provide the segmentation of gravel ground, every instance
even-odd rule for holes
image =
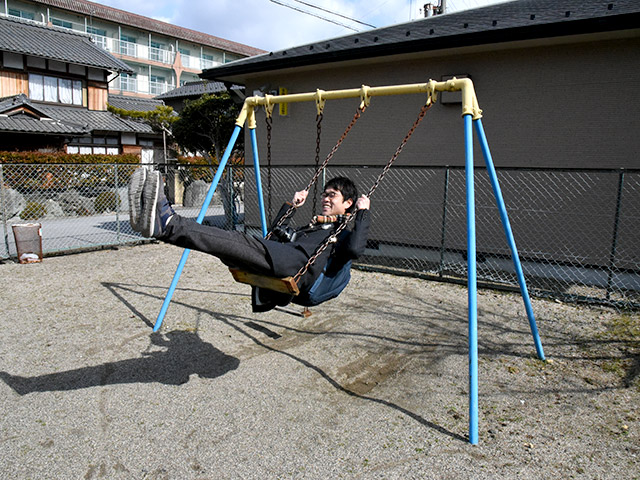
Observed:
[[[0,479],[356,479],[589,478],[639,479],[640,475],[640,315],[533,299],[547,362],[538,361],[520,296],[492,291],[479,291],[480,444],[468,444],[468,388],[466,287],[354,270],[352,283],[340,298],[316,308],[306,320],[285,311],[251,314],[248,287],[233,283],[220,261],[193,251],[160,332],[152,335],[151,329],[182,251],[176,247],[154,244],[49,258],[37,265],[0,264],[0,327],[3,333],[0,354],[1,429],[0,434]]]

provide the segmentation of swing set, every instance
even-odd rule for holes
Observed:
[[[336,229],[316,250],[305,265],[301,267],[295,275],[282,278],[276,278],[244,271],[240,269],[230,268],[233,278],[238,282],[292,296],[292,302],[306,307],[303,316],[309,316],[308,307],[318,305],[321,301],[307,298],[303,300],[297,299],[300,294],[298,283],[300,279],[330,245],[336,242],[339,236],[355,216],[348,214],[340,222]],[[308,193],[313,185],[315,190],[313,197],[313,216],[316,212],[317,181],[353,127],[365,111],[370,102],[370,98],[363,92],[362,101],[352,119],[321,165],[319,161],[321,123],[323,118],[324,99],[322,98],[323,92],[317,91],[316,98],[318,114],[316,119],[317,125],[315,173],[303,191]],[[338,272],[334,272],[332,276],[326,275],[327,267],[314,284],[311,291],[333,291],[331,298],[335,298],[346,286],[349,278],[348,273],[351,267],[351,262],[347,262]],[[369,199],[400,154],[406,144],[433,104],[429,96],[408,133],[387,163],[366,195]],[[268,199],[271,200],[271,144],[271,120],[274,105],[269,103],[266,107],[267,145]],[[286,220],[292,216],[297,206],[291,204],[287,211],[278,221],[271,231],[265,234],[266,221],[262,223],[264,236],[269,239],[275,229],[283,225]],[[336,289],[334,278],[347,279]],[[262,212],[265,207],[260,206]]]
[[[269,238],[263,195],[257,144],[255,110],[260,107],[265,108],[267,125],[267,144],[268,166],[271,164],[270,142],[272,113],[275,105],[279,104],[315,101],[317,109],[317,136],[315,173],[305,189],[307,193],[315,186],[321,174],[359,118],[369,105],[372,97],[414,94],[427,94],[427,100],[410,129],[366,195],[370,198],[428,111],[435,104],[439,92],[461,92],[465,145],[465,170],[467,226],[469,380],[469,443],[478,444],[478,356],[477,333],[477,287],[475,209],[473,154],[473,126],[479,141],[504,230],[511,253],[538,358],[544,362],[545,358],[521,264],[488,144],[481,121],[482,113],[479,107],[472,81],[466,78],[453,78],[442,82],[431,80],[426,83],[373,87],[365,86],[355,89],[327,91],[319,90],[309,93],[256,96],[246,98],[230,140],[221,160],[196,221],[202,222],[241,130],[246,123],[250,133],[261,226],[263,237]],[[358,98],[362,101],[353,118],[322,164],[319,163],[319,148],[320,126],[326,100]],[[229,269],[236,281],[290,295],[295,299],[300,293],[298,282],[320,255],[336,240],[337,236],[347,228],[349,221],[348,216],[317,250],[295,276],[281,278],[275,278],[234,269]],[[154,333],[160,329],[165,315],[190,251],[185,248],[154,326]],[[292,214],[296,207],[292,205],[275,227],[280,225]],[[269,176],[269,201],[271,184]],[[322,274],[318,282],[324,281]]]

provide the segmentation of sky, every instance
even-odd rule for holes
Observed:
[[[431,0],[214,0],[102,0],[97,3],[134,13],[269,51],[276,51],[370,29],[374,26],[378,28],[422,18],[422,5]],[[500,0],[446,0],[447,10],[452,12],[496,3]],[[340,24],[329,22],[312,15],[322,16]],[[369,25],[364,25],[349,20],[345,16]],[[302,13],[295,9],[308,11],[314,15]],[[333,15],[327,12],[338,12],[341,16]],[[289,8],[281,4],[289,5],[295,8]],[[321,8],[313,8],[307,5],[313,5]],[[430,1],[437,4],[437,0]]]

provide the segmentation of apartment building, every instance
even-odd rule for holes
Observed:
[[[155,97],[190,82],[198,81],[202,70],[218,66],[236,60],[263,53],[262,50],[214,36],[84,0],[5,0],[0,6],[0,14],[88,34],[96,45],[107,51],[130,67],[131,72],[114,72],[108,80],[110,94],[148,98]]]
[[[147,124],[121,118],[107,111],[107,101],[124,109],[127,101],[137,103],[136,110],[140,110],[143,103],[150,110],[162,101],[108,94],[107,78],[119,73],[128,73],[132,70],[123,62],[95,45],[87,35],[11,17],[0,16],[0,144],[3,150],[63,151],[84,154],[109,154],[130,153],[140,155],[142,162],[153,162],[156,158],[155,151],[162,148],[162,137]]]

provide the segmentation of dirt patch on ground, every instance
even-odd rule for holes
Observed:
[[[182,251],[176,247],[153,245],[49,258],[39,265],[0,264],[1,309],[0,392],[3,398],[0,437],[0,478],[84,479],[355,478],[414,479],[433,478],[640,478],[640,315],[534,299],[533,306],[548,363],[537,359],[524,307],[518,294],[479,291],[480,444],[468,444],[468,367],[466,287],[354,270],[352,283],[340,298],[314,310],[306,319],[281,310],[258,315],[251,314],[248,287],[233,283],[226,269],[215,259],[192,252],[160,333],[150,332]]]

